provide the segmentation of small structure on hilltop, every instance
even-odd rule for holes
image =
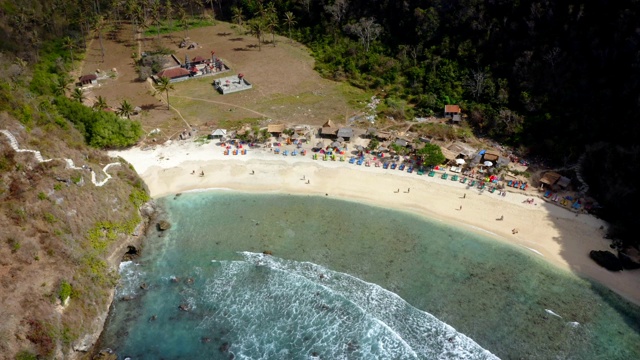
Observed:
[[[97,84],[97,75],[95,74],[88,74],[80,77],[79,79],[81,86],[89,85],[93,85]]]
[[[444,116],[444,117],[449,119],[453,122],[457,123],[461,121],[461,110],[459,105],[445,105]]]
[[[183,81],[188,79],[192,76],[190,71],[181,67],[174,67],[172,68],[166,69],[159,72],[154,79],[157,82],[159,78],[167,77],[172,83],[175,82]]]
[[[214,87],[222,94],[224,95],[241,91],[247,90],[252,88],[252,84],[247,81],[242,73],[235,76],[226,77],[218,79],[213,82]]]

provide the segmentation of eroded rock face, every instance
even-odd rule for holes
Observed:
[[[127,251],[124,255],[122,259],[122,261],[130,261],[140,256],[140,252],[139,249],[134,246],[130,245],[127,247]]]
[[[622,271],[623,267],[620,261],[616,255],[608,251],[600,251],[592,250],[590,253],[590,257],[599,265],[605,268],[610,271]]]
[[[164,220],[162,220],[157,223],[158,230],[162,231],[166,231],[166,230],[170,229],[171,225],[168,221]]]

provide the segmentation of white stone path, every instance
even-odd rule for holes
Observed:
[[[12,133],[7,130],[0,130],[0,133],[4,134],[8,138],[10,146],[17,152],[28,152],[33,154],[36,159],[39,163],[45,162],[49,162],[55,160],[60,160],[66,162],[66,168],[85,171],[85,168],[75,166],[73,160],[65,158],[60,158],[44,159],[42,155],[39,151],[35,150],[25,149],[20,149],[17,140]],[[91,171],[91,180],[94,185],[98,187],[105,185],[111,177],[107,172],[107,171],[111,166],[122,165],[118,162],[108,164],[103,168],[106,178],[100,182],[96,181],[96,176],[94,171]]]

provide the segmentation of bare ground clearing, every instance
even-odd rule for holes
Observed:
[[[217,77],[243,73],[248,81],[252,83],[253,89],[235,94],[219,95],[211,84],[216,77],[206,77],[173,84],[176,89],[170,93],[170,103],[179,113],[167,109],[165,96],[156,95],[148,83],[138,81],[132,54],[138,51],[130,26],[126,26],[103,40],[105,48],[105,62],[101,61],[100,42],[94,39],[88,50],[82,73],[89,73],[97,69],[106,70],[117,68],[118,78],[107,80],[86,95],[90,97],[103,96],[113,108],[117,108],[122,100],[127,99],[135,106],[139,106],[144,110],[140,118],[146,132],[159,127],[168,138],[186,127],[182,117],[192,126],[201,126],[205,123],[213,127],[220,121],[239,120],[247,118],[261,118],[289,124],[307,124],[317,126],[330,119],[343,124],[348,117],[361,111],[369,95],[348,85],[321,78],[314,68],[314,61],[307,48],[286,38],[277,36],[275,47],[270,44],[264,44],[260,52],[257,47],[257,40],[231,24],[219,22],[214,26],[189,30],[188,36],[200,46],[193,50],[180,49],[178,45],[185,35],[184,31],[176,33],[161,35],[160,40],[154,36],[143,37],[140,41],[142,51],[152,51],[160,47],[170,49],[181,60],[187,55],[191,58],[198,56],[209,57],[212,49],[232,70]]]

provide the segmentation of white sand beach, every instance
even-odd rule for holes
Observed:
[[[532,254],[560,267],[598,281],[627,299],[640,305],[640,278],[638,270],[613,273],[599,266],[589,258],[589,250],[609,250],[609,241],[603,238],[607,224],[587,214],[577,214],[536,197],[535,204],[523,203],[531,194],[526,195],[513,190],[504,197],[470,187],[460,182],[413,174],[396,170],[360,166],[346,162],[314,160],[309,156],[290,156],[276,155],[267,149],[249,150],[247,155],[225,155],[216,140],[203,145],[192,141],[175,142],[146,150],[139,148],[110,152],[110,156],[118,156],[131,163],[148,186],[153,198],[199,189],[229,189],[243,192],[276,193],[327,196],[411,212],[483,233],[501,241],[528,249]],[[503,215],[505,220],[496,220]],[[519,231],[512,235],[512,229]]]

